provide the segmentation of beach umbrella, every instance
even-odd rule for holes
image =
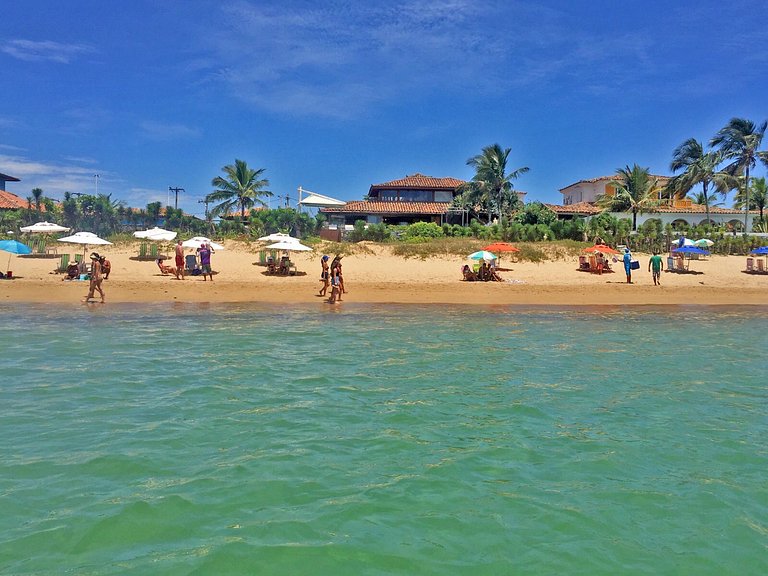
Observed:
[[[186,248],[192,248],[196,249],[200,248],[202,244],[207,244],[211,246],[214,250],[223,250],[224,246],[220,244],[212,242],[209,238],[203,237],[193,237],[182,242],[182,246]]]
[[[294,241],[298,242],[299,239],[291,236],[290,234],[277,232],[258,238],[259,241],[265,242],[269,242]]]
[[[27,233],[48,234],[64,232],[69,232],[71,228],[69,228],[45,221],[41,221],[31,225],[19,228],[21,231]]]
[[[587,252],[607,254],[617,255],[622,253],[606,245],[598,244],[584,249],[583,252]]]
[[[678,240],[678,247],[693,246],[694,246],[694,241],[688,238],[682,237]],[[682,245],[680,245],[680,242],[682,242]]]
[[[171,241],[176,238],[177,234],[176,232],[157,227],[146,230],[134,232],[134,236],[138,238],[154,241]]]
[[[57,239],[60,242],[83,245],[83,254],[85,254],[88,245],[112,245],[112,243],[99,237],[95,233],[84,231],[86,232],[78,232],[73,235]]]
[[[698,247],[690,245],[686,245],[686,246],[675,248],[674,247],[672,251],[679,254],[694,254],[707,255],[711,254],[711,252],[703,248]]]
[[[490,252],[485,250],[480,250],[469,255],[467,258],[475,260],[481,260],[492,261],[497,259],[497,256]]]
[[[710,247],[714,245],[713,241],[709,239],[704,238],[694,241],[693,244],[694,246],[702,248],[706,248]]]
[[[495,242],[487,246],[483,247],[483,250],[488,251],[493,253],[510,252],[518,252],[521,250],[513,245],[509,243],[505,242]]]
[[[752,254],[761,255],[768,255],[768,246],[762,246],[752,250],[750,253]]]
[[[313,249],[300,243],[297,239],[289,240],[282,240],[273,244],[267,246],[266,248],[271,249],[289,251],[312,251]]]
[[[4,251],[9,252],[8,264],[6,270],[10,269],[10,261],[13,254],[31,254],[32,250],[29,246],[15,240],[4,240],[0,242],[0,250]]]

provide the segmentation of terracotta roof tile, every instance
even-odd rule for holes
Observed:
[[[12,209],[29,208],[30,206],[27,200],[21,198],[16,195],[9,192],[0,190],[0,209]]]
[[[340,207],[331,207],[321,208],[320,211],[326,213],[355,214],[409,215],[417,214],[434,215],[440,215],[445,214],[451,203],[433,202],[405,202],[383,201],[351,201]]]
[[[448,189],[453,190],[466,183],[465,181],[450,177],[440,178],[428,176],[418,173],[404,177],[406,178],[383,183],[371,185],[371,189],[408,188],[415,189]]]
[[[586,183],[594,183],[604,181],[609,182],[616,179],[618,175],[614,174],[609,176],[602,176],[594,178],[588,179],[584,179],[571,184],[565,187],[560,189],[561,192],[579,184]],[[651,174],[650,176],[659,180],[663,183],[671,179],[672,178],[668,176],[656,175]]]
[[[544,204],[556,213],[562,214],[595,215],[603,210],[593,203],[587,202],[580,202],[568,205],[562,205]],[[693,204],[689,207],[677,207],[665,205],[657,207],[654,211],[658,213],[687,213],[706,214],[706,209],[705,205]],[[743,214],[743,210],[730,208],[710,207],[710,214]],[[646,214],[651,214],[651,212],[646,212]],[[759,211],[750,211],[756,213]]]
[[[601,213],[603,210],[592,203],[586,202],[581,202],[568,205],[563,205],[543,204],[556,213],[561,214],[595,215]]]

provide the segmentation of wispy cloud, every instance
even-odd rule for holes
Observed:
[[[154,140],[162,141],[180,139],[187,139],[200,137],[201,133],[199,129],[187,126],[183,124],[165,123],[153,121],[143,121],[139,125],[145,137]]]
[[[76,192],[95,193],[95,187],[94,168],[71,164],[36,160],[20,155],[14,155],[0,154],[0,165],[5,173],[18,177],[23,181],[17,183],[9,184],[9,191],[24,197],[29,190],[36,187],[42,188],[48,197],[58,198],[66,191]],[[109,174],[100,170],[100,186],[109,179]],[[105,191],[100,188],[100,192]]]
[[[96,51],[91,47],[84,44],[66,44],[48,40],[44,41],[36,41],[24,39],[5,40],[0,47],[0,51],[20,60],[32,62],[41,61],[48,61],[65,64],[72,62],[75,58],[83,54],[90,53]]]
[[[581,27],[563,12],[523,2],[452,0],[409,0],[380,4],[320,3],[309,8],[290,4],[234,0],[223,5],[215,25],[205,30],[208,52],[193,62],[195,71],[207,70],[210,81],[228,88],[236,97],[263,109],[279,113],[349,119],[372,113],[377,106],[421,101],[453,95],[507,95],[521,89],[545,89],[551,82],[565,82],[571,90],[586,93],[607,93],[621,81],[623,68],[628,63],[634,70],[651,71],[649,44],[640,31],[619,31],[610,34]]]

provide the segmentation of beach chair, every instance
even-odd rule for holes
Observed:
[[[670,256],[669,256],[666,263],[667,265],[667,272],[672,272],[676,270],[675,267],[675,262],[674,257]]]
[[[146,243],[142,243],[139,248],[139,252],[138,259],[143,260],[147,259],[147,245]]]
[[[158,257],[158,248],[157,244],[152,243],[150,247],[150,251],[149,258],[155,261]]]
[[[267,255],[266,250],[261,250],[259,253],[259,264],[263,266],[267,266]]]
[[[765,265],[764,261],[761,259],[757,259],[756,262],[756,266],[757,272],[761,273],[765,273],[766,272]]]
[[[751,272],[755,271],[754,264],[754,258],[748,257],[746,260],[746,270],[747,272]]]
[[[589,263],[586,256],[582,255],[583,256],[579,256],[579,270],[589,270]]]
[[[62,273],[66,272],[69,264],[70,256],[69,254],[63,254],[60,258],[60,262],[55,272]]]
[[[597,271],[597,261],[596,256],[590,256],[589,259],[589,269],[592,273]]]

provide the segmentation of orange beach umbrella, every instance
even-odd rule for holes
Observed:
[[[608,246],[604,245],[597,244],[583,250],[585,252],[591,252],[595,253],[599,252],[605,254],[610,254],[617,255],[622,253]]]
[[[520,252],[519,248],[518,248],[511,244],[506,242],[496,242],[485,247],[482,249],[493,253],[508,252]]]

